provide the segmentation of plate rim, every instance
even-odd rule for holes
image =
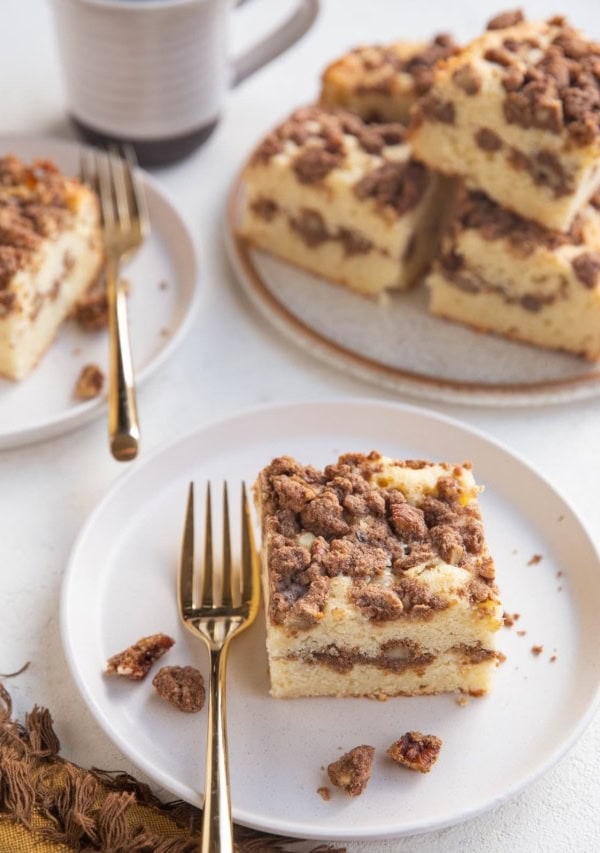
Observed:
[[[189,274],[190,286],[185,312],[175,331],[165,339],[158,353],[141,369],[136,372],[136,383],[139,387],[167,361],[185,339],[199,309],[201,292],[200,281],[201,266],[198,248],[191,229],[185,218],[180,212],[171,194],[148,172],[141,167],[137,167],[144,183],[159,203],[163,205],[176,224],[178,232],[185,241],[193,267]],[[107,398],[105,393],[92,400],[79,402],[64,412],[58,413],[19,429],[0,430],[0,450],[19,447],[65,434],[99,417],[107,404]],[[82,150],[93,150],[93,147],[73,139],[65,139],[53,136],[10,133],[0,133],[0,148],[19,155],[18,146],[24,144],[42,147],[46,144],[74,155]],[[14,146],[14,151],[9,151],[9,146]]]
[[[391,390],[410,393],[423,400],[427,400],[484,406],[517,406],[546,405],[587,399],[600,394],[600,363],[587,375],[538,382],[534,385],[523,383],[504,383],[494,384],[438,378],[385,364],[369,356],[363,355],[325,336],[312,328],[276,298],[266,284],[251,257],[251,251],[258,251],[236,232],[244,190],[244,172],[248,159],[229,185],[225,208],[224,244],[237,281],[251,301],[276,328],[304,352],[308,351],[298,340],[303,339],[309,345],[309,351],[318,355],[319,359],[339,370],[350,371],[354,376]]]
[[[365,397],[336,397],[281,403],[261,404],[235,411],[228,416],[215,418],[158,446],[137,466],[122,473],[89,513],[73,544],[62,580],[59,611],[60,634],[67,665],[83,700],[99,727],[129,760],[157,783],[172,791],[171,777],[129,747],[120,734],[105,723],[105,718],[78,669],[75,652],[69,637],[69,601],[72,584],[77,573],[77,557],[97,519],[129,480],[141,476],[142,468],[149,468],[180,445],[219,425],[254,416],[275,413],[281,410],[318,407],[370,407],[418,416],[442,425],[446,424],[478,438],[497,452],[508,455],[526,469],[571,512],[600,566],[600,550],[586,523],[575,510],[570,500],[562,495],[549,479],[519,453],[486,432],[456,418],[411,404]],[[486,813],[512,798],[551,769],[571,748],[589,726],[600,704],[600,682],[599,678],[576,724],[545,758],[515,783],[485,803],[463,810],[458,816],[441,818],[433,822],[417,824],[391,832],[387,830],[382,833],[339,828],[335,833],[312,830],[300,824],[285,825],[270,819],[256,821],[257,815],[233,810],[234,821],[260,831],[326,841],[378,840],[396,838],[436,831],[465,822]]]

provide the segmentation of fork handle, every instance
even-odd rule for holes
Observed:
[[[129,337],[127,310],[127,297],[124,284],[119,281],[117,259],[107,258],[106,265],[110,349],[109,364],[109,427],[110,447],[113,457],[119,461],[129,461],[135,458],[138,452],[140,432],[138,422],[136,395]]]
[[[210,646],[210,671],[208,701],[208,731],[206,757],[205,793],[202,823],[201,853],[233,853],[234,849],[228,762],[225,689],[226,685],[226,659],[228,644],[221,648]]]

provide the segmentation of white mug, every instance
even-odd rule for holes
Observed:
[[[229,58],[227,51],[228,15],[231,7],[247,1],[215,0],[51,0],[66,86],[69,112],[74,124],[85,139],[94,143],[127,142],[133,145],[142,164],[159,165],[186,156],[206,139],[218,122],[227,90],[289,47],[306,32],[318,14],[319,0],[300,0],[291,17],[241,56]]]

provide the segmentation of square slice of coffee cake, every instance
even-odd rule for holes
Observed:
[[[434,69],[433,85],[414,110],[410,139],[416,157],[433,169],[464,177],[470,188],[485,192],[501,206],[552,229],[568,231],[578,213],[600,186],[600,45],[585,38],[560,16],[541,23],[524,21],[519,11],[494,18],[487,32]]]
[[[347,454],[321,471],[286,457],[277,458],[260,473],[254,492],[263,530],[262,560],[267,622],[267,646],[273,697],[328,696],[383,696],[429,694],[459,690],[476,696],[488,692],[498,660],[494,636],[502,624],[502,609],[494,579],[494,563],[487,549],[478,501],[479,490],[469,465],[394,460],[373,452],[368,455]]]
[[[492,332],[537,346],[565,351],[592,360],[600,360],[600,210],[595,206],[600,200],[586,206],[578,215],[570,231],[566,233],[550,230],[501,208],[481,193],[468,193],[457,205],[452,223],[442,242],[442,253],[426,281],[430,291],[430,309],[433,314],[460,322],[482,331]]]
[[[405,130],[401,124],[367,125],[359,117],[347,112],[331,112],[315,107],[308,107],[295,112],[260,144],[244,171],[243,180],[246,197],[238,233],[250,243],[323,278],[346,285],[365,294],[375,295],[392,288],[404,289],[414,285],[436,252],[441,221],[438,196],[445,186],[421,164],[412,160],[410,148],[404,141]]]

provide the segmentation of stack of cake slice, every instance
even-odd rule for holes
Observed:
[[[319,106],[298,111],[263,142],[243,175],[248,199],[240,233],[253,244],[325,278],[345,284],[366,295],[410,287],[427,275],[432,314],[535,345],[568,352],[593,360],[600,359],[600,111],[600,45],[590,42],[558,15],[544,22],[526,22],[519,10],[495,16],[482,36],[460,49],[444,34],[427,44],[398,43],[356,48],[330,65],[323,74]]]
[[[415,108],[409,136],[415,157],[434,170],[464,178],[465,194],[456,207],[453,225],[444,238],[441,257],[428,279],[432,313],[540,346],[564,350],[593,359],[600,358],[600,214],[592,199],[600,186],[600,46],[585,39],[559,16],[542,23],[525,22],[520,12],[502,14],[489,23],[488,32],[435,68],[432,86]]]

